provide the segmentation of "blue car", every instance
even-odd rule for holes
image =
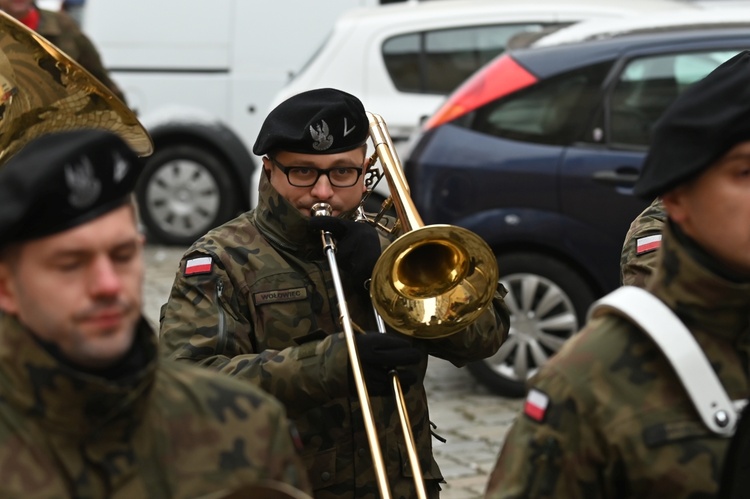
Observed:
[[[750,30],[748,26],[730,28],[674,29],[557,46],[512,50],[492,60],[447,98],[443,106],[427,121],[403,164],[414,203],[426,224],[446,223],[466,227],[484,238],[496,254],[502,282],[509,291],[506,301],[512,312],[511,335],[495,356],[468,366],[474,375],[493,391],[506,396],[523,396],[525,381],[583,325],[588,307],[595,299],[619,286],[619,255],[629,224],[648,203],[633,196],[631,191],[648,148],[650,127],[680,92],[739,51],[750,47]]]

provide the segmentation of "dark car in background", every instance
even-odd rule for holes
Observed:
[[[493,60],[455,91],[423,127],[404,163],[414,203],[426,224],[446,223],[466,227],[483,237],[496,253],[502,282],[509,291],[506,301],[511,311],[511,335],[495,356],[469,366],[473,374],[495,392],[508,396],[522,396],[525,381],[582,326],[591,301],[619,286],[619,258],[628,225],[649,202],[633,197],[632,188],[649,145],[649,129],[680,92],[739,51],[750,46],[750,26],[738,27],[679,29],[616,37],[597,41],[509,51]]]

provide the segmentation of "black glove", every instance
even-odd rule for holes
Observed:
[[[422,361],[423,354],[406,339],[392,334],[372,333],[355,335],[358,353],[369,394],[374,395],[393,395],[390,371],[395,369],[398,373],[399,379],[404,390],[418,381],[418,377],[415,367]],[[354,392],[354,386],[352,382],[352,389]]]
[[[322,216],[315,216],[310,219],[310,227],[317,231],[329,231],[333,236],[336,243],[336,257],[342,281],[347,289],[358,293],[364,289],[364,283],[371,277],[373,268],[381,253],[380,242],[376,229],[370,224],[363,222],[356,222],[336,217]]]

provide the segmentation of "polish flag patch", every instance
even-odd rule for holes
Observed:
[[[648,236],[637,239],[636,246],[636,254],[639,255],[648,252],[653,251],[659,248],[661,244],[662,236],[661,234],[655,234],[657,235]]]
[[[549,397],[541,391],[532,388],[528,394],[524,406],[524,413],[533,420],[541,423],[544,419],[549,405]]]
[[[212,271],[212,266],[213,262],[211,257],[200,257],[196,258],[193,258],[187,261],[184,274],[186,276],[209,273]]]

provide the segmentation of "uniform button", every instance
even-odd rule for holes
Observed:
[[[361,458],[365,457],[367,452],[365,448],[359,448],[357,452],[359,457]]]
[[[331,476],[330,472],[324,472],[321,474],[321,478],[324,482],[330,480]]]

